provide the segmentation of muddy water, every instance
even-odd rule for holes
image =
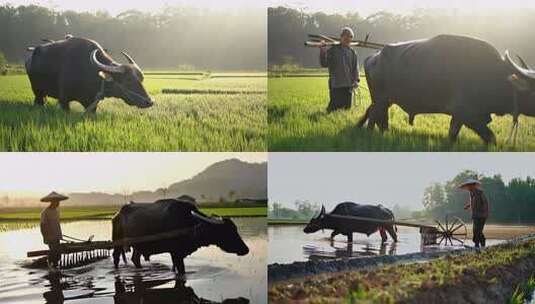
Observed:
[[[86,266],[63,270],[61,275],[51,275],[46,269],[29,269],[24,266],[28,263],[26,251],[44,249],[38,228],[25,229],[0,233],[0,303],[174,303],[185,300],[193,301],[199,298],[216,302],[221,302],[227,299],[244,298],[253,303],[266,303],[266,288],[267,284],[266,269],[267,247],[266,220],[257,218],[234,219],[242,237],[250,249],[250,253],[242,257],[225,253],[215,246],[200,249],[185,260],[187,274],[185,282],[176,279],[170,268],[172,264],[168,254],[152,256],[150,262],[142,262],[144,269],[136,269],[131,262],[115,271],[111,257]],[[81,221],[62,225],[63,233],[78,238],[86,238],[94,233],[94,240],[109,240],[111,235],[111,225],[109,221]]]
[[[464,247],[463,245],[445,246],[422,246],[419,230],[418,228],[402,227],[398,227],[398,242],[396,243],[389,239],[386,243],[382,243],[379,233],[372,234],[368,237],[363,234],[359,234],[355,233],[353,237],[353,244],[349,247],[345,236],[339,235],[335,238],[334,243],[330,241],[330,230],[320,231],[313,234],[304,234],[303,231],[304,226],[298,225],[290,225],[288,226],[271,226],[268,228],[269,246],[269,254],[268,263],[291,263],[297,261],[306,261],[316,259],[328,259],[344,257],[362,256],[395,255],[428,251],[439,250],[456,249]],[[492,245],[502,242],[501,240],[487,240],[487,245]],[[473,246],[471,241],[467,240],[464,245]]]

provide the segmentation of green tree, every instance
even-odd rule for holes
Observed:
[[[0,74],[3,75],[7,74],[7,61],[3,53],[1,51],[0,54]]]

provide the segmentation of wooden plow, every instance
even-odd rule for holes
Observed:
[[[151,235],[133,238],[125,238],[114,241],[95,241],[89,240],[87,241],[62,243],[57,250],[60,255],[59,268],[64,269],[73,268],[86,265],[103,259],[107,259],[110,255],[110,251],[115,247],[128,247],[135,244],[156,241],[190,235],[192,234],[195,227],[188,227],[169,231]],[[38,257],[32,264],[36,267],[46,267],[47,263],[47,258],[51,250],[43,250],[31,251],[27,252],[27,258]]]
[[[309,39],[305,42],[305,46],[310,47],[320,47],[322,44],[322,42],[325,42],[326,46],[331,46],[340,44],[340,37],[333,36],[329,35],[313,34],[308,34]],[[354,47],[367,48],[371,49],[380,50],[385,47],[385,44],[378,43],[369,41],[370,34],[368,33],[364,40],[359,40],[355,39],[351,42],[351,46]]]
[[[421,239],[422,245],[442,245],[447,246],[464,245],[468,232],[465,224],[459,217],[446,215],[444,221],[442,222],[435,220],[436,225],[428,224],[422,224],[404,221],[386,220],[354,216],[346,216],[332,214],[328,215],[343,220],[354,221],[358,221],[370,223],[384,224],[411,227],[420,228]]]

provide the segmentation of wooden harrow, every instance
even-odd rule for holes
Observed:
[[[62,243],[59,247],[57,252],[61,255],[58,267],[64,269],[77,267],[89,264],[103,259],[107,259],[110,255],[110,249],[121,246],[126,247],[136,244],[174,238],[192,234],[194,227],[189,227],[151,235],[133,238],[125,238],[114,241],[92,241],[74,242]],[[36,267],[46,267],[46,260],[51,250],[40,250],[27,252],[27,258],[40,257],[32,263]]]
[[[60,258],[58,262],[58,267],[62,269],[67,269],[86,265],[110,257],[110,249],[113,248],[111,241],[88,241],[86,242],[73,242],[63,243],[59,246],[58,250],[60,254]],[[36,251],[31,251],[27,253],[27,257],[40,257],[31,263],[35,267],[45,267],[47,264],[47,257],[50,251],[48,250],[40,250]]]
[[[442,245],[447,246],[464,245],[468,232],[465,224],[459,217],[446,215],[443,223],[437,220],[435,221],[436,225],[428,224],[422,224],[405,221],[398,221],[377,219],[365,217],[351,216],[346,216],[332,214],[328,215],[342,220],[357,221],[371,223],[384,224],[420,228],[421,240],[423,245]]]

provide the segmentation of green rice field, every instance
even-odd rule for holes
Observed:
[[[0,151],[185,151],[267,151],[266,93],[267,87],[266,73],[220,73],[210,74],[183,73],[167,71],[147,72],[144,85],[156,104],[152,108],[140,109],[126,105],[123,101],[111,98],[106,99],[99,104],[96,116],[84,115],[82,106],[75,102],[71,103],[71,113],[66,113],[60,109],[56,100],[50,97],[45,108],[38,108],[33,105],[33,95],[26,75],[0,76]],[[163,94],[164,89],[177,90],[177,93]]]
[[[74,206],[60,207],[61,220],[81,220],[104,219],[110,219],[119,210],[120,206],[85,206],[83,207]],[[267,206],[242,207],[213,207],[203,208],[201,205],[200,209],[205,213],[219,216],[240,217],[266,217],[267,213]],[[27,221],[36,221],[40,219],[40,213],[44,207],[42,208],[6,208],[0,209],[0,222]]]
[[[473,131],[463,127],[457,142],[452,144],[448,139],[448,132],[450,117],[446,115],[424,114],[416,116],[414,127],[408,124],[408,115],[397,106],[391,106],[389,113],[390,129],[384,133],[377,130],[360,129],[356,127],[358,121],[371,101],[365,79],[361,78],[361,87],[351,110],[343,111],[327,114],[328,97],[327,76],[315,74],[297,74],[268,78],[268,114],[269,132],[268,143],[270,151],[435,151],[535,151],[535,118],[521,116],[516,143],[507,142],[512,126],[512,119],[510,115],[499,117],[494,116],[490,127],[497,137],[497,145],[487,147]]]

